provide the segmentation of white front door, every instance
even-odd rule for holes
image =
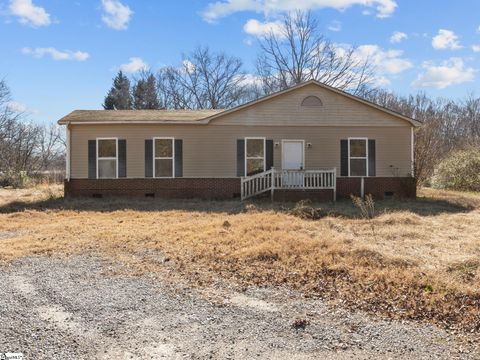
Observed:
[[[304,140],[282,140],[282,170],[304,170]],[[302,186],[304,181],[302,173],[292,171],[284,173],[283,178],[283,185],[290,186]]]
[[[304,170],[304,141],[300,140],[282,140],[282,170]]]

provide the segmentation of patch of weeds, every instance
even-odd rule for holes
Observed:
[[[231,223],[227,220],[225,220],[222,225],[223,228],[227,229],[231,227]]]
[[[245,205],[245,210],[243,210],[247,213],[255,213],[259,212],[259,211],[258,207],[254,204],[253,204],[250,203]]]
[[[372,219],[374,218],[376,214],[375,209],[375,202],[372,195],[371,194],[367,194],[364,199],[361,199],[363,198],[352,195],[351,196],[352,202],[356,208],[357,207],[360,211],[360,214],[363,219]]]
[[[292,327],[296,330],[305,330],[308,325],[310,325],[310,321],[308,319],[304,318],[296,318],[292,324]]]
[[[423,290],[427,293],[432,293],[433,291],[433,286],[430,284],[426,284],[423,288]]]
[[[269,251],[263,251],[265,252],[260,252],[255,258],[255,260],[257,260],[265,262],[272,262],[280,260],[280,257],[278,253]]]
[[[294,208],[290,210],[290,214],[299,218],[307,220],[317,220],[325,217],[329,215],[327,211],[321,208],[313,207],[310,200],[302,200],[297,202]]]
[[[451,273],[457,273],[464,281],[469,282],[473,281],[477,274],[477,272],[480,267],[480,261],[474,260],[469,260],[453,264],[447,268],[447,271]]]

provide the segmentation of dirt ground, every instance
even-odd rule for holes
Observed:
[[[133,277],[118,275],[118,264],[89,255],[63,257],[32,257],[16,261],[0,271],[2,294],[0,298],[0,317],[2,321],[0,340],[0,351],[23,352],[27,359],[322,359],[478,359],[480,354],[468,340],[426,324],[379,320],[365,314],[333,308],[318,298],[306,298],[299,293],[280,287],[263,288],[255,287],[242,288],[232,287],[220,280],[208,287],[193,289],[180,280],[176,282],[153,279],[147,276]]]

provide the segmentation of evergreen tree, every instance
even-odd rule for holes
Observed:
[[[157,94],[157,85],[155,75],[154,77],[151,73],[147,78],[146,85],[146,92],[145,96],[146,102],[146,108],[149,109],[159,109],[160,105],[159,100]]]
[[[160,104],[157,95],[156,84],[156,80],[154,74],[149,74],[149,75],[138,80],[133,87],[133,109],[160,109]]]
[[[145,109],[145,95],[146,83],[144,79],[139,79],[135,84],[133,87],[132,93],[133,99],[133,108],[138,110],[143,109]]]
[[[122,71],[119,71],[115,78],[113,80],[113,85],[105,98],[103,106],[105,110],[127,110],[132,108],[132,98],[130,92],[130,80],[124,75]]]

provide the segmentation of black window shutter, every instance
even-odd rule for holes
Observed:
[[[181,139],[175,139],[175,145],[174,143],[175,149],[175,177],[183,177],[183,140]]]
[[[153,140],[151,139],[146,139],[145,142],[145,177],[153,177]]]
[[[88,140],[88,178],[93,179],[97,177],[96,168],[97,163],[96,152],[96,140]]]
[[[240,177],[245,176],[245,140],[243,139],[237,139],[237,176]]]
[[[266,148],[265,150],[266,154],[266,158],[265,169],[266,171],[271,169],[273,166],[273,162],[274,158],[273,157],[274,145],[273,140],[266,140]]]
[[[119,139],[118,142],[118,177],[122,178],[127,176],[127,167],[126,163],[127,161],[126,156],[127,158],[126,147],[126,140],[124,139]]]
[[[368,176],[376,176],[376,145],[375,140],[369,138],[368,143]]]
[[[341,167],[340,172],[340,176],[348,176],[349,172],[348,155],[348,140],[344,139],[343,138],[340,142],[340,146],[341,162],[340,161]]]

